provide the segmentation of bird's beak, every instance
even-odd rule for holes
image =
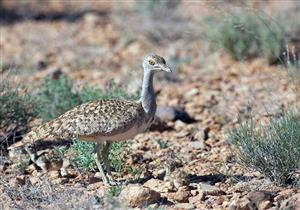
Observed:
[[[166,72],[172,72],[171,68],[165,64],[161,66],[161,69]]]

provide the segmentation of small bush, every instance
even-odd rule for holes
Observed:
[[[97,166],[94,160],[93,153],[95,145],[95,143],[87,142],[83,141],[75,140],[71,147],[70,146],[70,151],[74,153],[74,157],[72,161],[73,161],[76,166],[80,169],[84,171],[95,171],[97,170]],[[114,171],[119,172],[123,172],[124,170],[124,164],[126,152],[125,149],[128,143],[124,142],[117,142],[119,143],[114,143],[112,144],[109,156],[110,163]]]
[[[169,10],[176,9],[179,5],[181,1],[179,0],[151,0],[147,1],[137,1],[137,8],[140,14],[145,15],[153,17],[158,14],[169,9]]]
[[[82,170],[87,171],[96,171],[97,167],[96,163],[94,160],[93,153],[95,145],[95,143],[88,142],[84,141],[75,140],[69,150],[73,152],[73,158],[72,160],[77,167]]]
[[[119,98],[132,99],[137,99],[138,93],[132,95],[128,95],[124,89],[120,87],[113,83],[105,90],[96,87],[86,86],[82,87],[82,89],[75,89],[73,82],[70,78],[62,74],[58,79],[53,79],[51,76],[47,77],[38,89],[33,95],[38,108],[37,111],[40,117],[46,120],[50,120],[62,114],[68,110],[74,107],[83,103],[92,101],[100,99]]]
[[[16,139],[20,137],[23,133],[27,131],[27,125],[29,121],[33,119],[36,115],[35,109],[35,105],[32,101],[30,95],[20,93],[18,87],[13,87],[8,81],[6,77],[0,80],[0,105],[1,103],[0,110],[0,151],[7,148],[10,145],[14,143]]]
[[[61,75],[58,79],[54,79],[49,76],[45,79],[37,90],[37,92],[33,94],[35,101],[38,106],[37,111],[41,118],[47,121],[53,119],[58,116],[62,114],[68,110],[82,103],[79,94],[73,90],[73,84],[70,78],[63,75]]]
[[[289,80],[296,95],[296,104],[297,102],[299,106],[300,104],[300,61],[299,56],[300,58],[300,52],[298,56],[295,53],[292,59],[288,58],[287,59],[287,63],[288,63],[287,67]],[[298,57],[298,61],[297,59]]]
[[[279,18],[275,20],[263,14],[250,14],[245,11],[232,14],[230,14],[230,17],[221,16],[217,18],[215,17],[206,18],[205,25],[206,36],[214,48],[220,48],[231,55],[234,59],[239,60],[262,56],[270,62],[268,63],[273,63],[278,60],[285,49],[288,42],[288,38],[286,30]]]
[[[256,126],[253,121],[243,123],[237,128],[231,132],[229,137],[231,144],[235,146],[238,150],[240,162],[247,167],[251,167],[257,170],[273,181],[279,184],[288,184],[295,181],[296,174],[300,172],[300,117],[294,112],[285,114],[281,119],[271,119],[269,126]]]
[[[108,195],[112,197],[116,197],[119,196],[120,192],[121,194],[122,188],[121,186],[112,186],[109,191],[108,194]]]

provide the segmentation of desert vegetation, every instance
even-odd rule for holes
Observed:
[[[1,60],[0,73],[0,209],[127,209],[136,207],[144,209],[297,209],[300,205],[300,62],[300,23],[300,5],[295,1],[285,1],[284,7],[279,1],[253,1],[195,2],[186,0],[114,1],[109,2],[93,1],[40,1],[36,0],[12,1],[1,0],[0,5]],[[59,139],[40,141],[35,147],[38,159],[47,165],[47,172],[32,162],[25,150],[9,151],[8,147],[21,140],[26,133],[45,122],[50,121],[78,105],[96,100],[117,98],[129,100],[139,100],[143,73],[141,64],[145,56],[151,53],[162,55],[173,70],[173,74],[162,74],[155,78],[155,91],[158,107],[155,120],[147,132],[141,133],[131,140],[113,143],[109,157],[113,177],[120,182],[114,186],[104,185],[93,157],[94,143],[75,139]]]

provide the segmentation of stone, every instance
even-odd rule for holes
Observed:
[[[183,122],[179,120],[177,120],[176,119],[175,124],[174,126],[175,130],[180,130],[184,128],[185,126],[186,128],[186,124]]]
[[[158,106],[155,116],[164,122],[168,122],[172,121],[179,120],[185,123],[190,123],[195,122],[195,118],[194,120],[184,109],[180,108],[173,107],[169,106]]]
[[[185,187],[180,187],[182,188],[179,188],[177,192],[168,193],[167,195],[168,199],[169,199],[175,202],[183,203],[187,203],[189,201],[189,197],[191,197],[192,196],[190,191]]]
[[[30,183],[33,185],[37,184],[39,182],[39,178],[33,176],[29,178]]]
[[[31,164],[25,169],[26,173],[31,174],[38,169],[36,168],[35,164]]]
[[[63,164],[63,160],[61,159],[57,160],[51,160],[49,164],[48,171],[57,171],[61,169]]]
[[[196,196],[199,192],[196,190],[191,190],[191,194],[194,196]]]
[[[268,205],[266,206],[270,205],[268,204],[264,201],[268,201],[272,199],[272,194],[270,192],[262,191],[253,191],[255,192],[250,192],[248,196],[250,202],[250,206],[254,208],[258,208],[259,206],[263,206]],[[260,204],[264,203],[263,204],[263,205]]]
[[[197,149],[203,149],[205,146],[205,144],[203,140],[199,141],[201,140],[197,141],[188,142],[188,146],[190,150]]]
[[[19,187],[17,186],[24,185],[25,183],[25,177],[24,175],[20,175],[14,178],[9,180],[9,182],[10,186],[15,187]]]
[[[205,183],[199,183],[197,187],[198,187],[199,194],[203,194],[204,196],[208,195],[217,196],[221,195],[225,195],[225,192],[218,188],[218,187]]]
[[[166,106],[158,106],[155,114],[157,118],[158,117],[161,121],[171,121],[175,120],[176,114],[176,109],[174,107]]]
[[[145,187],[139,184],[130,184],[124,188],[121,192],[119,196],[120,200],[125,202],[129,205],[133,207],[140,207],[155,203],[159,201],[161,197],[159,193],[147,187]]]
[[[3,162],[2,164],[1,159],[0,159],[0,172],[3,172],[6,171],[9,165],[9,163],[8,162]],[[1,158],[1,157],[0,157]]]
[[[151,178],[153,179],[151,179],[146,182],[145,182],[143,186],[146,187],[147,187],[155,191],[160,192],[167,192],[167,188],[162,180]]]
[[[99,22],[100,18],[96,13],[88,12],[90,13],[86,13],[83,17],[84,23],[89,27],[95,27]]]
[[[195,205],[194,205],[190,203],[179,203],[175,204],[175,207],[180,209],[184,209],[188,210],[195,209]]]
[[[192,88],[192,89],[186,92],[185,96],[188,98],[189,98],[193,97],[199,93],[199,89],[195,88]]]
[[[106,186],[104,184],[103,182],[94,182],[96,183],[92,183],[87,186],[87,190],[95,190],[100,189]]]
[[[68,179],[63,177],[59,178],[57,178],[51,181],[52,184],[63,184],[68,182]]]
[[[229,205],[229,210],[253,210],[250,207],[250,201],[245,197],[243,198],[238,198],[233,200]]]
[[[61,168],[60,171],[61,176],[63,177],[70,178],[74,178],[78,176],[76,175],[78,175],[76,170],[71,168],[65,169],[66,168]]]
[[[52,180],[56,179],[60,177],[60,175],[59,171],[49,171],[48,173],[48,177],[51,181]]]
[[[265,201],[263,201],[259,204],[258,209],[260,210],[264,210],[268,209],[272,207],[272,202],[267,200]]]

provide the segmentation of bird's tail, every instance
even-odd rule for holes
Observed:
[[[42,139],[51,137],[50,132],[50,130],[46,123],[42,125],[31,131],[24,136],[22,140],[14,144],[7,148],[10,150],[15,149],[22,147],[26,145],[34,143],[34,142]]]

